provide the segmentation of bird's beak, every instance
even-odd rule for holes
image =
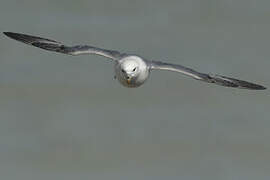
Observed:
[[[131,84],[131,79],[127,79],[127,84]]]

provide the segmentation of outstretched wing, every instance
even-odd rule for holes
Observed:
[[[109,50],[104,49],[91,46],[85,45],[67,46],[59,42],[52,40],[44,38],[29,35],[16,33],[10,32],[4,32],[5,35],[13,39],[33,46],[50,51],[53,51],[65,54],[73,55],[90,54],[94,54],[106,57],[114,60],[118,60],[122,55],[121,53],[117,51]]]
[[[255,90],[261,90],[266,89],[265,87],[260,85],[241,80],[236,79],[227,77],[226,76],[207,74],[198,72],[194,70],[180,65],[167,63],[162,62],[158,61],[151,61],[150,64],[150,69],[157,69],[173,71],[185,74],[186,75],[192,77],[197,80],[200,80],[205,82],[212,83],[219,85],[228,87],[239,88]]]

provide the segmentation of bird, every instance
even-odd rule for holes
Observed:
[[[76,56],[76,55],[91,54],[102,56],[114,61],[114,65],[115,77],[123,86],[130,88],[135,88],[140,86],[146,82],[149,77],[150,73],[154,70],[166,70],[181,73],[187,76],[191,77],[196,80],[219,85],[227,87],[238,88],[252,90],[263,90],[267,88],[264,86],[246,81],[240,80],[235,78],[227,77],[222,75],[206,73],[202,73],[181,65],[164,62],[161,61],[149,60],[140,56],[132,54],[122,53],[118,51],[105,49],[88,45],[79,45],[69,46],[57,41],[41,37],[18,33],[10,32],[2,32],[10,38],[32,46],[46,50],[64,54]]]

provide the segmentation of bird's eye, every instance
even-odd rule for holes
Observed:
[[[121,71],[124,73],[126,72],[122,69]]]
[[[134,73],[136,70],[136,66],[133,70]]]

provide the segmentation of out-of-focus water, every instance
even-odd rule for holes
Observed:
[[[270,180],[270,91],[251,91],[225,88],[196,81],[176,73],[166,72],[153,72],[148,82],[138,89],[128,89],[121,86],[113,77],[113,64],[102,57],[90,56],[72,57],[44,51],[13,41],[1,35],[0,54],[0,179],[18,179],[22,180],[37,179],[109,179],[113,180],[136,179],[239,180]],[[253,1],[249,0],[217,0],[153,1],[149,0],[127,1],[84,0],[68,1],[2,0],[0,8],[0,31],[10,31],[21,32],[50,38],[70,44],[81,43],[138,54],[149,59],[163,60],[188,66],[203,72],[209,72],[227,75],[254,82],[270,87],[269,76],[270,58],[270,1],[262,0]]]

